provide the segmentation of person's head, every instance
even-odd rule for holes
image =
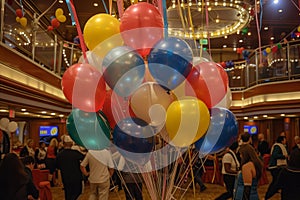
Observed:
[[[64,135],[63,141],[64,147],[72,147],[73,143],[74,143],[70,136],[66,135],[65,137]]]
[[[19,174],[23,174],[25,173],[23,164],[22,163],[18,156],[14,153],[9,153],[7,154],[6,154],[0,166],[0,174],[1,178],[3,176],[7,177],[8,176],[12,176],[11,178],[13,179],[19,175]]]
[[[259,141],[263,141],[264,139],[264,134],[263,133],[259,133],[258,135],[258,139]]]
[[[286,137],[284,136],[279,136],[276,141],[277,143],[286,144]]]
[[[280,134],[280,136],[282,136],[286,137],[286,135],[285,131],[282,131]]]
[[[295,149],[291,152],[288,164],[288,167],[292,169],[299,170],[300,170],[300,149],[298,148]]]
[[[300,144],[300,137],[299,136],[295,136],[294,138],[295,144]]]
[[[261,160],[259,158],[254,148],[249,144],[244,144],[246,145],[242,145],[239,150],[241,159],[241,164],[242,166],[247,163],[249,162],[253,162],[254,165],[256,170],[256,178],[258,179],[260,178],[262,174],[262,170],[263,164]]]
[[[50,141],[50,142],[49,146],[56,147],[58,147],[58,142],[56,138],[52,138]]]
[[[40,149],[41,148],[45,148],[46,146],[46,145],[45,141],[40,141],[39,144]]]
[[[34,169],[35,160],[34,159],[32,156],[27,156],[23,158],[22,161],[24,165],[32,170],[33,169]]]
[[[233,142],[230,146],[229,149],[235,152],[237,150],[238,146],[239,146],[237,141]]]
[[[241,135],[241,139],[244,144],[248,144],[251,143],[251,135],[248,133],[244,133]]]
[[[32,148],[34,144],[34,143],[33,139],[28,139],[26,142],[26,144],[27,146]]]

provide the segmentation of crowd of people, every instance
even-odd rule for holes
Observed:
[[[139,200],[143,199],[142,189],[143,185],[143,179],[140,173],[132,173],[127,169],[135,166],[119,154],[118,163],[117,167],[112,152],[106,149],[100,150],[86,150],[75,145],[72,139],[67,135],[62,135],[60,143],[56,138],[52,138],[48,146],[44,141],[39,141],[39,145],[35,150],[33,139],[28,139],[19,154],[13,153],[7,153],[1,162],[0,169],[0,197],[4,200],[8,200],[39,199],[39,189],[34,183],[32,174],[32,170],[36,168],[49,170],[49,180],[52,186],[62,184],[66,200],[76,200],[82,194],[84,181],[89,181],[90,189],[89,199],[108,199],[113,176],[116,176],[116,171],[118,171],[118,175],[122,176],[122,185],[119,177],[118,183],[120,189],[124,188],[126,200],[134,199]],[[270,146],[264,138],[264,134],[258,134],[258,144],[254,147],[252,144],[252,137],[247,133],[242,133],[238,140],[220,154],[222,161],[222,165],[220,169],[223,176],[223,181],[227,191],[218,196],[216,200],[234,199],[235,200],[258,200],[259,196],[257,190],[259,181],[262,176],[265,165],[262,159],[266,156],[270,157],[267,168],[272,176],[272,180],[264,197],[265,200],[269,199],[275,194],[281,191],[281,200],[298,200],[300,188],[300,140],[299,136],[295,136],[295,145],[291,148],[291,152],[288,152],[286,136],[282,134],[279,136],[274,144]],[[201,158],[197,157],[192,164],[193,177],[194,184],[198,183],[200,188],[200,192],[207,188],[201,178],[205,162]]]

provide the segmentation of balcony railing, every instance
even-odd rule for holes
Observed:
[[[1,1],[0,37],[1,42],[23,54],[48,70],[61,76],[67,68],[78,61],[82,53],[78,45],[70,42],[64,41],[60,35],[54,31],[47,31],[47,23],[49,23],[48,19],[42,18],[38,21],[36,21],[37,17],[35,13],[40,13],[32,8],[24,9],[28,24],[24,28],[20,23],[16,21],[15,9],[20,8],[16,3],[12,6],[5,1]],[[296,79],[300,78],[300,40],[296,40],[282,44],[282,48],[278,49],[276,52],[272,52],[267,55],[262,56],[262,60],[260,60],[259,49],[254,50],[248,62],[244,61],[240,62],[235,62],[233,67],[224,69],[227,71],[229,79],[229,84],[232,90],[241,90],[260,84],[276,81],[283,81]],[[262,47],[263,51],[266,47]]]

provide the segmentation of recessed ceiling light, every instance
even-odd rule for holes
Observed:
[[[234,46],[233,51],[236,51],[238,49],[235,47]]]
[[[268,117],[268,115],[263,115],[264,118]]]
[[[258,119],[258,116],[255,116],[252,118],[257,119]]]
[[[226,35],[223,37],[226,39],[229,37]]]
[[[241,43],[244,41],[241,39],[238,41]]]
[[[55,115],[57,113],[51,113],[51,115]]]
[[[278,12],[281,13],[284,11],[281,9],[279,9]]]
[[[245,120],[249,119],[247,118],[249,117],[244,117]]]
[[[24,109],[21,109],[22,112],[26,111],[26,109],[22,108]]]
[[[274,37],[271,37],[270,40],[274,40]]]
[[[274,4],[278,4],[279,2],[279,0],[274,0],[273,2]]]
[[[226,48],[227,46],[228,45],[223,45],[223,48]]]
[[[94,8],[95,7],[98,7],[100,5],[97,3],[93,3]]]
[[[285,115],[286,114],[281,114],[280,116],[284,117]]]
[[[45,111],[40,112],[43,114],[44,114],[48,113]]]
[[[22,114],[28,115],[29,113],[30,112],[25,112]]]
[[[268,30],[269,28],[268,27],[264,27],[264,30]]]
[[[64,1],[63,0],[59,0],[59,3],[64,3]]]
[[[248,32],[248,36],[251,36],[251,32]]]
[[[64,115],[62,114],[60,114],[59,117],[64,117]]]
[[[8,112],[8,110],[2,109],[0,109],[0,112]]]

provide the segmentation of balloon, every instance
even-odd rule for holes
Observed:
[[[159,84],[152,82],[147,82],[143,84],[132,94],[132,95],[130,99],[130,106],[137,117],[145,121],[151,125],[154,126],[163,126],[165,123],[166,110],[174,99],[171,95],[164,90]]]
[[[193,56],[192,51],[189,45],[185,41],[178,38],[173,37],[169,37],[158,42],[154,47],[148,57],[148,63],[150,72],[154,79],[160,84],[165,87],[169,90],[172,90],[182,83],[191,71],[192,67]]]
[[[210,117],[208,109],[205,104],[201,101],[195,98],[188,98],[186,99],[182,99],[174,102],[169,106],[167,110],[166,125],[166,129],[168,134],[171,141],[170,144],[181,147],[186,147],[198,140],[204,135],[208,128],[210,121]]]
[[[22,9],[16,9],[16,11],[15,12],[17,17],[22,18],[23,16],[23,14]]]
[[[271,48],[269,47],[265,49],[268,54],[271,53]]]
[[[217,64],[213,62],[205,62],[199,64],[193,68],[191,72],[187,78],[188,83],[186,85],[186,94],[189,96],[194,96],[196,93],[197,98],[201,100],[206,104],[209,109],[214,106],[223,99],[227,92],[228,79],[227,74],[222,67]]]
[[[128,100],[124,98],[119,96],[111,90],[108,90],[106,94],[106,99],[105,99],[102,111],[106,116],[111,127],[114,128],[117,122],[118,122],[127,117],[134,116],[134,115],[131,111],[129,106],[129,102]]]
[[[110,128],[105,122],[105,118],[97,113],[89,112],[85,112],[75,108],[68,117],[67,122],[67,129],[72,139],[78,144],[83,146],[88,149],[96,150],[100,150],[106,148],[110,145]]]
[[[27,26],[27,18],[23,17],[22,18],[21,17],[19,21],[22,26],[25,27]]]
[[[56,8],[55,14],[56,18],[57,18],[62,15],[64,14],[62,13],[64,13],[62,8],[58,8],[57,10]]]
[[[92,50],[99,44],[103,41],[114,35],[119,33],[120,31],[120,23],[117,19],[112,16],[108,14],[97,14],[93,16],[86,22],[83,33],[84,39],[87,46],[90,50]]]
[[[6,131],[9,123],[9,119],[7,118],[1,118],[0,121],[0,129]]]
[[[51,20],[51,24],[53,27],[54,28],[58,28],[60,26],[60,22],[56,19],[58,18],[55,18]]]
[[[54,29],[53,26],[48,26],[47,29],[47,31],[52,31]]]
[[[104,79],[101,74],[97,69],[92,66],[88,64],[75,64],[68,68],[65,72],[62,78],[62,89],[65,96],[70,103],[75,107],[87,112],[95,112],[101,109],[104,103],[106,92],[106,88]]]
[[[125,97],[129,96],[140,86],[143,81],[144,76],[145,72],[145,65],[143,60],[141,56],[135,52],[132,48],[125,46],[120,46],[122,47],[117,47],[111,50],[106,56],[103,61],[104,78],[109,87],[120,96]]]
[[[10,121],[7,127],[8,132],[10,132],[11,133],[16,131],[18,127],[18,126],[17,122],[13,121],[11,123]]]
[[[58,21],[63,23],[64,22],[66,21],[66,16],[64,15],[60,15],[56,17]]]
[[[117,123],[113,131],[113,139],[114,143],[118,148],[119,152],[124,156],[124,158],[129,160],[135,163],[143,165],[149,161],[150,157],[149,153],[151,153],[154,147],[154,136],[153,138],[154,133],[152,128],[144,121],[138,118],[126,118]]]
[[[102,64],[103,60],[101,58],[91,51],[87,51],[86,54],[88,60],[88,64],[92,65],[94,67],[99,70],[99,72],[103,73],[102,66]],[[83,55],[79,58],[78,63],[85,63],[85,61]]]
[[[163,22],[162,17],[158,10],[154,5],[145,2],[141,2],[130,6],[126,9],[121,18],[120,27],[121,35],[124,40],[125,44],[133,48],[139,52],[142,57],[144,57],[148,55],[151,49],[157,42],[163,38]]]
[[[210,124],[208,129],[206,135],[199,140],[195,143],[195,146],[198,151],[200,156],[203,157],[208,154],[211,154],[219,152],[223,150],[227,147],[231,145],[236,139],[238,134],[238,124],[234,115],[232,112],[224,108],[213,108],[212,107],[211,112]]]
[[[232,97],[231,88],[230,90],[229,86],[227,86],[227,92],[223,99],[217,104],[213,107],[221,107],[229,109],[231,105],[232,101]]]

